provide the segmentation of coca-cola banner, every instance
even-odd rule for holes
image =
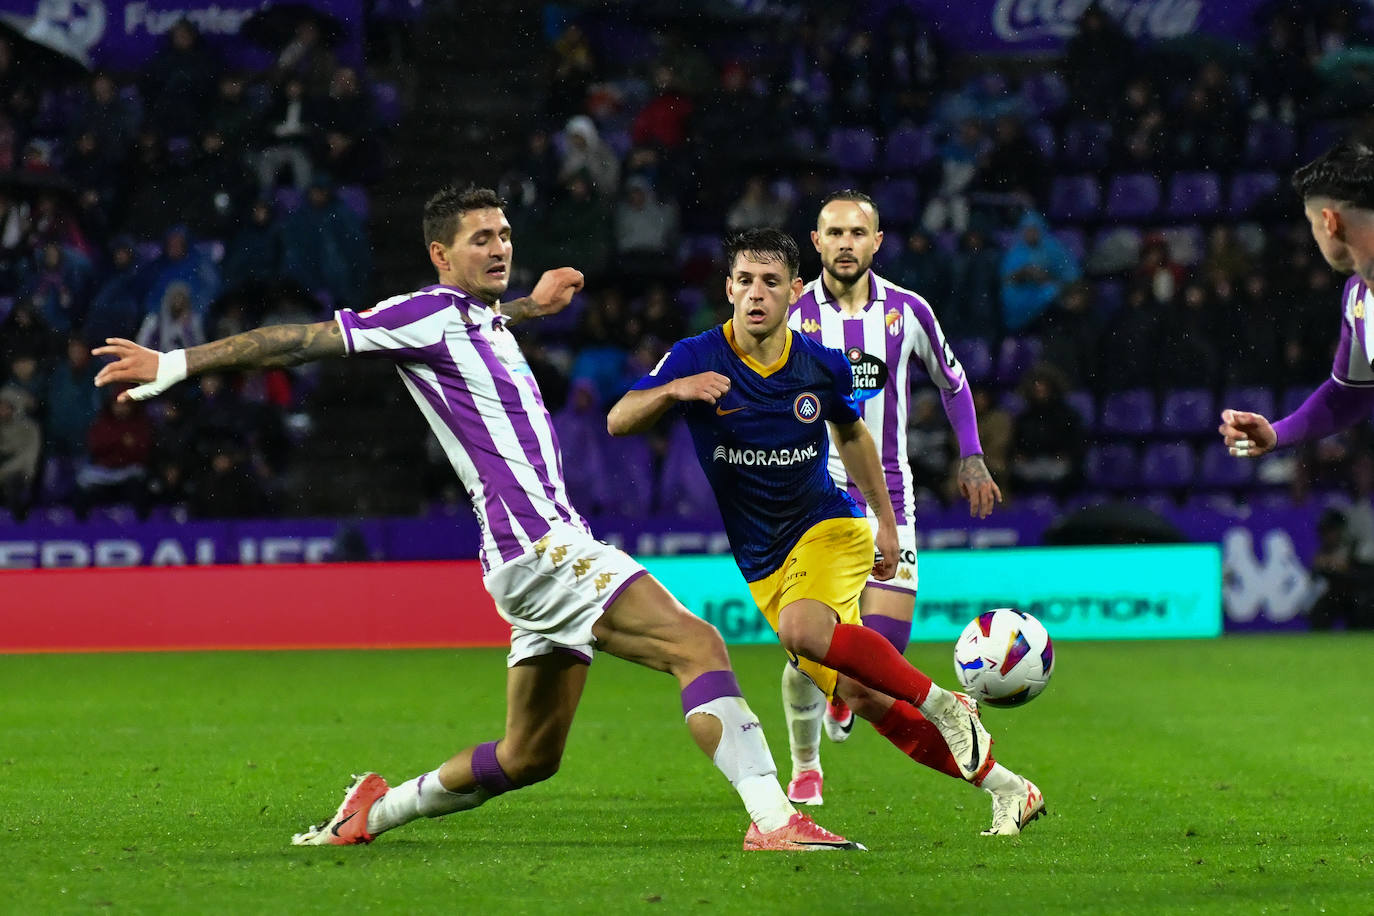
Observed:
[[[1147,41],[1173,39],[1202,34],[1247,41],[1255,36],[1258,12],[1273,5],[1269,0],[906,0],[931,20],[937,34],[952,47],[970,51],[1040,52],[1061,50],[1065,41],[1076,33],[1079,16],[1096,1],[1132,37]]]
[[[132,73],[144,68],[165,44],[167,32],[183,18],[196,26],[208,48],[221,56],[230,67],[254,70],[269,67],[295,35],[295,26],[307,18],[315,24],[317,34],[343,64],[361,64],[363,39],[362,0],[97,0],[0,0],[0,20],[29,40],[90,67]]]

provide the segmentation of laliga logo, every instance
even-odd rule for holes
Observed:
[[[1078,19],[1095,0],[997,0],[993,13],[993,28],[998,38],[1008,42],[1030,41],[1045,37],[1068,38],[1076,33]],[[1131,37],[1169,38],[1189,34],[1195,31],[1202,4],[1201,0],[1097,0],[1105,13],[1118,22]]]
[[[100,0],[39,0],[31,22],[23,31],[27,38],[79,59],[89,66],[87,51],[100,41],[104,34],[107,18],[105,4]],[[5,16],[12,23],[16,17]]]

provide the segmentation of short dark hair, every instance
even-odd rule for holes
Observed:
[[[452,242],[457,232],[462,216],[469,211],[488,208],[505,209],[506,202],[493,190],[470,185],[461,188],[457,185],[450,185],[436,192],[425,204],[422,225],[426,247],[435,240],[446,246]]]
[[[795,240],[788,234],[774,228],[756,228],[745,230],[727,237],[724,246],[728,273],[732,273],[737,254],[744,252],[775,258],[786,266],[790,278],[798,277],[800,266],[800,252]]]
[[[1316,159],[1296,170],[1292,177],[1292,187],[1304,201],[1314,197],[1326,197],[1351,204],[1362,209],[1374,209],[1374,145],[1362,138],[1350,138],[1338,144]]]
[[[879,228],[879,210],[873,199],[868,195],[860,191],[852,189],[842,189],[830,193],[823,198],[817,212],[817,221],[819,225],[819,213],[829,204],[836,201],[845,201],[868,206],[872,209],[874,216],[874,231]]]

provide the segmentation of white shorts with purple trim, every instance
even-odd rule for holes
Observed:
[[[897,569],[892,579],[884,581],[879,580],[870,576],[864,586],[916,595],[918,588],[918,574],[915,525],[910,523],[898,526],[899,558]],[[877,519],[871,515],[867,517],[876,535]]]
[[[533,657],[561,651],[579,656],[590,662],[593,655],[592,627],[627,585],[647,570],[623,551],[599,541],[576,527],[558,524],[528,552],[489,571],[483,581],[499,612],[512,628],[508,667]]]

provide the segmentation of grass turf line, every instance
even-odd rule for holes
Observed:
[[[913,765],[862,724],[842,747],[823,743],[827,805],[815,812],[820,823],[869,845],[870,854],[789,856],[740,852],[746,818],[729,786],[691,744],[671,679],[604,656],[596,661],[559,776],[469,813],[409,825],[364,848],[296,849],[289,835],[333,811],[350,773],[372,768],[397,781],[434,767],[452,750],[498,736],[503,718],[503,651],[462,651],[47,655],[0,657],[0,860],[9,879],[0,912],[338,912],[632,912],[652,906],[757,915],[824,905],[843,912],[1374,913],[1374,734],[1362,676],[1374,651],[1374,636],[1335,634],[1172,642],[1059,644],[1055,682],[1028,708],[986,711],[999,760],[1039,783],[1053,812],[1013,840],[977,836],[991,818],[987,794]],[[763,721],[785,780],[789,766],[778,689],[783,654],[773,646],[732,650],[745,693]],[[948,646],[915,645],[908,655],[944,684],[953,684]]]

